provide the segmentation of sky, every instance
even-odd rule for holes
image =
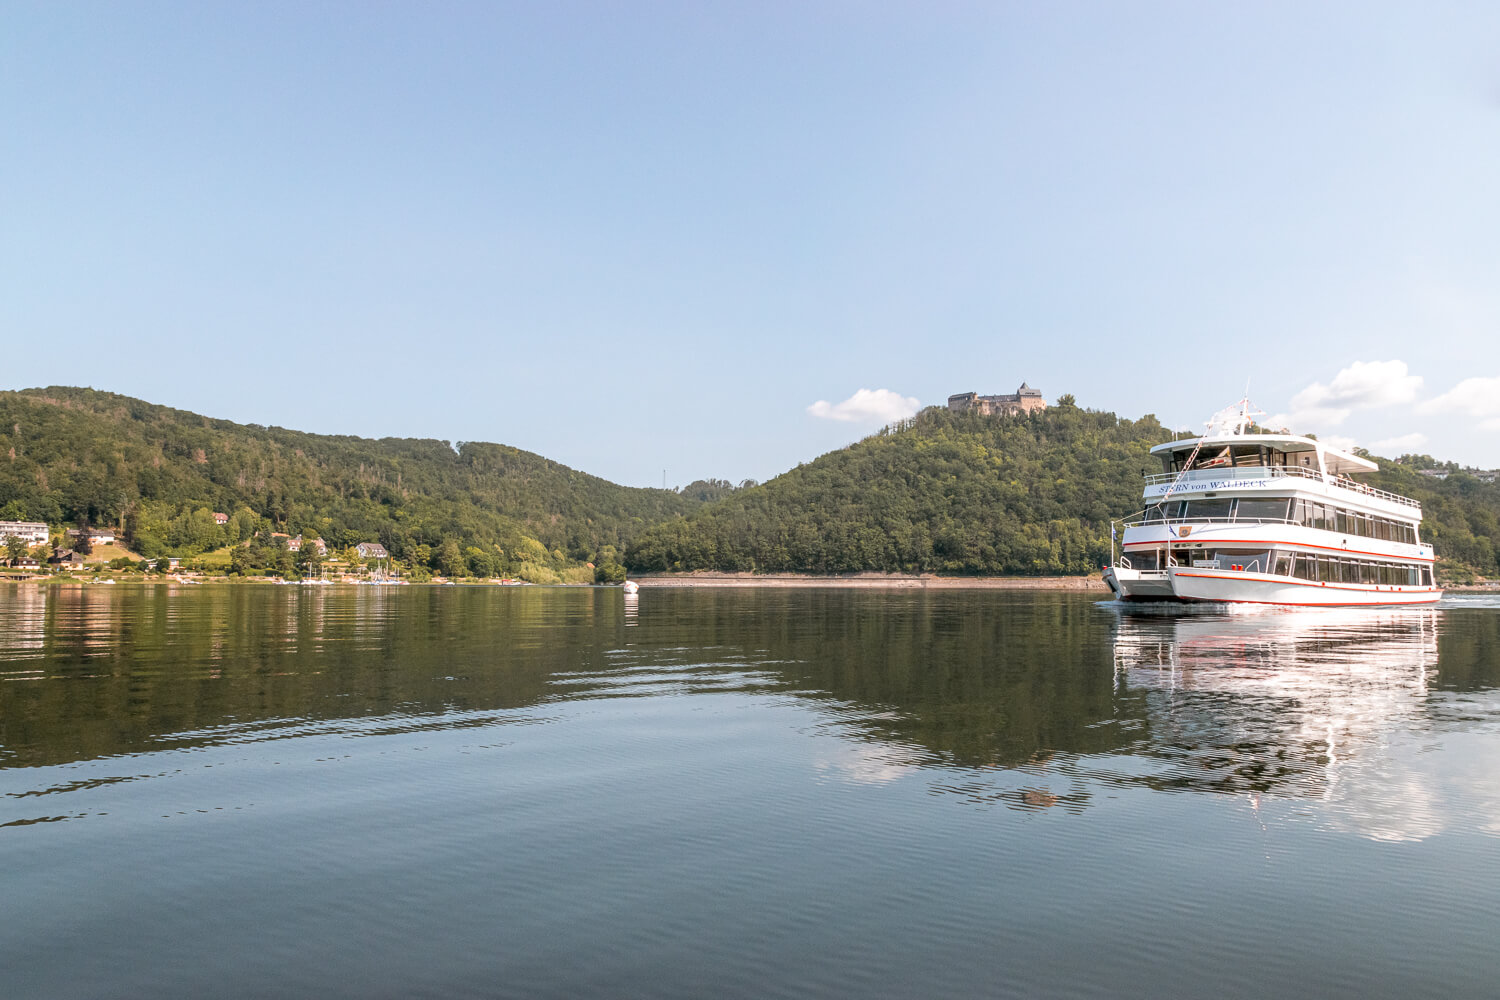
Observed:
[[[0,11],[0,389],[85,384],[225,419],[330,433],[506,442],[629,486],[681,485],[698,478],[766,479],[958,392],[1010,393],[1024,380],[1046,396],[1192,431],[1245,394],[1277,424],[1390,456],[1416,451],[1484,468],[1500,467],[1500,8],[1492,3],[781,3],[437,2],[81,3],[15,0]]]

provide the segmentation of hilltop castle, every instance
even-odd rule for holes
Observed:
[[[974,392],[951,395],[948,399],[948,409],[953,412],[971,412],[983,415],[1024,415],[1048,407],[1040,391],[1030,387],[1024,381],[1015,394],[981,396]]]

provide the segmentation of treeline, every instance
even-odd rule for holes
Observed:
[[[700,479],[679,492],[622,487],[505,445],[318,435],[221,421],[93,389],[55,388],[0,393],[0,519],[114,527],[141,556],[191,555],[237,544],[246,547],[238,561],[253,568],[283,566],[277,535],[323,540],[335,553],[375,540],[406,565],[454,575],[512,575],[536,581],[618,579],[626,566],[637,571],[892,572],[985,575],[1081,574],[1095,570],[1110,557],[1110,523],[1140,510],[1141,474],[1159,468],[1148,449],[1172,436],[1152,415],[1134,421],[1079,407],[1067,396],[1047,410],[1020,417],[987,417],[935,409],[761,484]],[[1383,461],[1371,484],[1420,500],[1424,507],[1423,536],[1435,544],[1446,580],[1499,576],[1500,487],[1457,470],[1442,482],[1415,470],[1445,466],[1426,455]]]
[[[1134,421],[1078,407],[1066,396],[1058,406],[1022,417],[988,417],[930,408],[907,422],[793,470],[761,486],[738,490],[690,515],[666,521],[643,533],[629,549],[626,564],[635,571],[687,571],[844,573],[863,571],[973,575],[1080,574],[1096,570],[1110,558],[1110,520],[1125,518],[1141,510],[1142,473],[1160,471],[1149,449],[1173,436],[1151,415]],[[1423,534],[1439,551],[1439,572],[1449,581],[1500,576],[1495,540],[1500,529],[1500,487],[1460,473],[1441,481],[1415,473],[1434,464],[1383,461],[1371,485],[1418,499],[1424,506]]]
[[[1419,500],[1423,507],[1422,539],[1433,544],[1438,556],[1437,568],[1440,576],[1448,582],[1469,582],[1478,577],[1489,579],[1500,578],[1500,485],[1482,481],[1463,471],[1452,471],[1444,481],[1418,474],[1417,469],[1457,467],[1454,463],[1435,463],[1426,456],[1406,456],[1396,462],[1367,455],[1380,464],[1380,471],[1366,478],[1370,485]]]
[[[377,540],[397,559],[439,566],[436,554],[452,541],[475,573],[487,566],[503,572],[533,568],[541,578],[566,567],[615,558],[649,524],[696,508],[700,501],[671,491],[623,487],[523,451],[498,444],[330,436],[216,420],[118,395],[86,389],[57,387],[0,393],[0,519],[114,526],[141,554],[190,554],[273,531],[324,539],[334,549]],[[230,526],[208,525],[214,511],[232,515]]]

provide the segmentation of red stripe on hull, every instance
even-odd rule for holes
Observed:
[[[1435,562],[1435,557],[1405,556],[1376,552],[1319,545],[1312,543],[1272,539],[1229,539],[1212,537],[1203,539],[1203,544],[1211,543],[1215,544],[1287,547],[1293,546],[1322,549],[1333,552],[1412,562]],[[1165,545],[1176,545],[1193,544],[1193,540],[1170,539],[1151,542],[1135,542],[1123,543],[1122,548],[1160,548]]]
[[[1180,571],[1173,574],[1173,578],[1181,577],[1232,581],[1238,583],[1254,583],[1317,588],[1321,592],[1334,591],[1376,598],[1372,600],[1349,602],[1343,606],[1415,605],[1437,603],[1442,597],[1441,591],[1434,587],[1417,590],[1395,590],[1361,589],[1318,581],[1307,581],[1293,578],[1249,579],[1244,576]],[[1297,602],[1274,600],[1239,599],[1224,597],[1200,598],[1178,596],[1178,600],[1186,602],[1221,603],[1243,603],[1301,607],[1324,607],[1333,606],[1326,602]]]

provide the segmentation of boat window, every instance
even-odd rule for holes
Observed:
[[[1185,516],[1189,518],[1197,518],[1223,520],[1229,520],[1232,500],[1227,499],[1215,499],[1211,500],[1194,500],[1188,501]]]
[[[1284,553],[1275,553],[1275,574],[1283,576],[1290,576],[1292,573],[1292,566],[1293,558],[1290,554]]]
[[[1207,552],[1205,561],[1212,563],[1220,570],[1237,570],[1249,572],[1269,572],[1270,559],[1271,553],[1265,550],[1251,549],[1220,549]]]
[[[1233,460],[1232,464],[1237,467],[1258,467],[1264,465],[1263,455],[1264,449],[1258,446],[1237,446],[1232,449]]]
[[[1126,560],[1130,568],[1138,570],[1154,570],[1158,569],[1159,552],[1154,549],[1148,551],[1136,552],[1129,555]]]
[[[1421,586],[1432,586],[1432,578],[1431,569],[1427,567],[1422,567],[1420,571],[1421,575]]]
[[[1270,520],[1280,521],[1286,519],[1289,501],[1285,498],[1261,499],[1241,498],[1238,502],[1236,519],[1253,521]]]
[[[1165,504],[1154,505],[1146,509],[1144,520],[1149,521],[1159,521],[1179,518],[1183,501],[1169,501]]]

